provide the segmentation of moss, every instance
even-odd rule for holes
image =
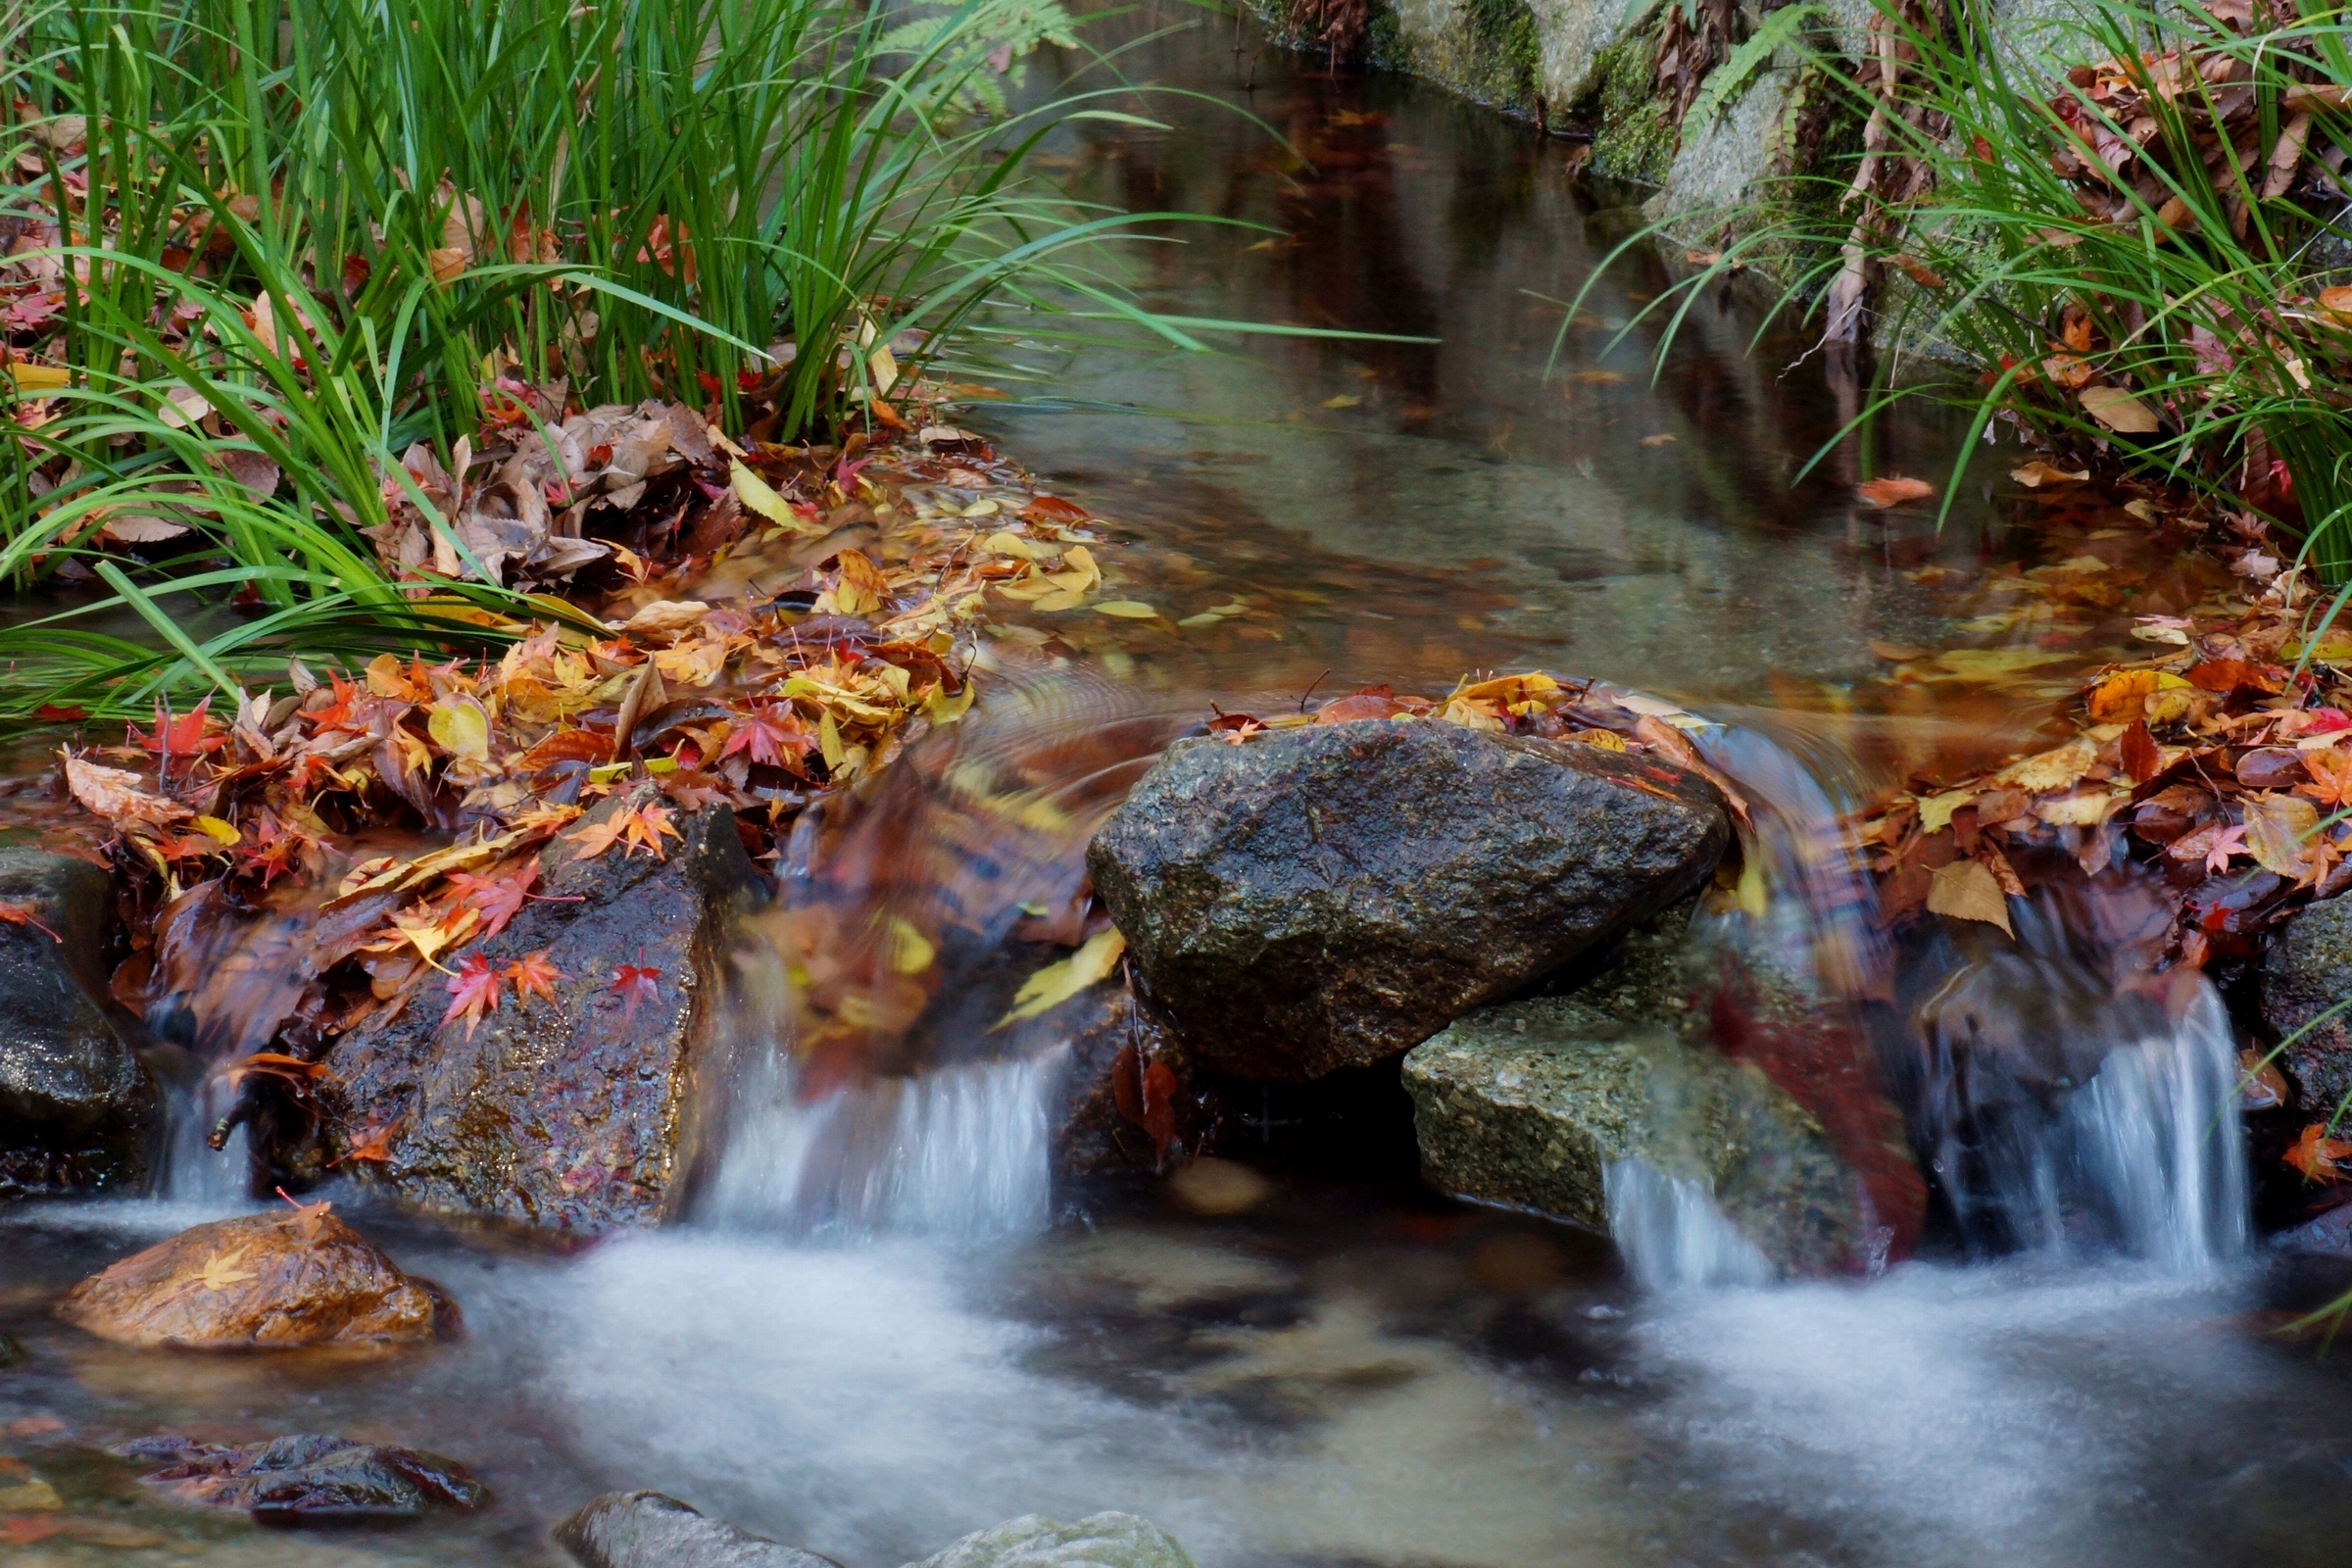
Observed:
[[[1596,55],[1592,77],[1598,84],[1592,167],[1595,174],[1662,185],[1678,147],[1678,133],[1656,95],[1656,32],[1654,27],[1632,32]]]
[[[1532,109],[1541,88],[1541,51],[1535,18],[1526,0],[1468,0],[1463,11],[1476,45],[1479,72],[1488,81],[1487,95],[1515,107]]]

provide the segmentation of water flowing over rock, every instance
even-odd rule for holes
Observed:
[[[80,858],[23,848],[0,849],[0,902],[26,917],[24,923],[0,923],[0,1197],[42,1192],[136,1187],[146,1181],[161,1122],[162,1097],[153,1076],[109,1020],[105,1007],[105,955],[116,926],[113,889],[106,870]]]
[[[1067,1525],[1032,1514],[967,1536],[910,1568],[1194,1568],[1193,1559],[1173,1538],[1153,1524],[1133,1514],[1105,1511]]]
[[[723,986],[726,939],[742,894],[755,878],[728,807],[715,806],[683,822],[684,835],[662,859],[616,847],[591,858],[576,858],[576,834],[557,838],[543,856],[540,891],[508,927],[478,950],[496,967],[541,954],[556,972],[554,1001],[510,999],[471,1029],[423,999],[385,1026],[339,1041],[328,1062],[342,1084],[350,1127],[382,1137],[380,1155],[358,1167],[411,1205],[583,1233],[675,1214],[705,1145],[709,1113],[733,1066],[731,1039],[717,995]],[[645,804],[645,796],[616,797],[588,818]]]
[[[219,1446],[174,1436],[138,1440],[115,1449],[122,1456],[169,1461],[142,1478],[176,1502],[249,1512],[259,1521],[281,1523],[330,1523],[414,1516],[434,1509],[472,1509],[489,1501],[489,1492],[461,1465],[435,1454],[410,1448],[376,1446],[326,1435],[301,1434],[246,1446]]]
[[[841,1568],[832,1559],[750,1534],[724,1522],[708,1517],[684,1502],[655,1491],[606,1494],[591,1500],[556,1527],[555,1538],[583,1568]]]
[[[1087,861],[1097,889],[1126,938],[1152,1000],[1166,1009],[1202,1065],[1251,1080],[1302,1081],[1404,1052],[1470,1008],[1516,989],[1685,896],[1711,872],[1731,838],[1722,797],[1704,779],[1644,758],[1417,719],[1386,719],[1274,731],[1236,748],[1209,737],[1173,746],[1092,842]]]
[[[145,1348],[273,1349],[322,1346],[385,1346],[427,1341],[456,1331],[457,1308],[437,1286],[410,1276],[320,1203],[300,1210],[288,1208],[202,1224],[116,1263],[73,1288],[57,1304],[59,1317],[101,1338]]]
[[[1844,1268],[1866,1244],[1854,1188],[1818,1123],[1756,1067],[1732,1063],[1660,1024],[1628,1024],[1574,997],[1534,999],[1486,1008],[1463,1017],[1407,1055],[1404,1070],[1426,1180],[1456,1196],[1526,1208],[1595,1228],[1611,1228],[1612,1218],[1642,1221],[1621,1239],[1638,1269],[1657,1283],[1707,1283],[1768,1275],[1773,1268],[1809,1273]],[[1721,1263],[1668,1256],[1680,1241],[1652,1256],[1639,1249],[1693,1203],[1716,1210],[1747,1247],[1730,1246]]]
[[[2299,1086],[2306,1112],[2328,1114],[2352,1092],[2352,1009],[2336,1010],[2352,993],[2352,897],[2317,901],[2287,921],[2276,934],[2264,960],[2261,984],[2262,1020],[2282,1039],[2302,1032],[2280,1058]]]

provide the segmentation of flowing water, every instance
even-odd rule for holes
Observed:
[[[963,417],[1117,524],[1122,589],[1180,614],[1241,601],[1250,611],[1182,632],[1090,624],[996,645],[991,700],[866,790],[803,823],[754,950],[908,910],[970,938],[940,960],[974,983],[885,1054],[801,1051],[774,988],[746,987],[727,1153],[690,1224],[568,1251],[417,1225],[338,1195],[398,1256],[465,1303],[465,1341],[397,1358],[176,1356],[113,1348],[47,1320],[51,1294],[127,1249],[240,1202],[191,1108],[163,1200],[23,1206],[0,1218],[0,1324],[31,1356],[0,1377],[0,1451],[169,1542],[148,1552],[0,1527],[0,1561],[324,1564],[555,1563],[547,1525],[598,1490],[652,1486],[858,1568],[889,1568],[1005,1516],[1129,1508],[1158,1519],[1211,1568],[2053,1565],[2314,1567],[2352,1560],[2352,1460],[2342,1358],[2269,1330],[2341,1282],[2322,1264],[2272,1262],[2255,1245],[2230,1096],[2236,1041],[2210,987],[2147,974],[2150,897],[2123,869],[2021,906],[2016,944],[1890,945],[1834,813],[1931,757],[1961,762],[2015,751],[2129,625],[2113,603],[2032,611],[2018,595],[2053,548],[2138,572],[2137,610],[2193,603],[2202,569],[2097,516],[2033,530],[1973,503],[1939,536],[1923,516],[1855,509],[1853,451],[1794,477],[1852,403],[1836,383],[1733,299],[1709,299],[1653,383],[1640,342],[1604,355],[1606,339],[1662,282],[1648,259],[1613,272],[1544,377],[1563,300],[1625,223],[1570,178],[1565,145],[1411,83],[1302,73],[1246,33],[1194,24],[1121,57],[1126,73],[1203,94],[1157,103],[1173,130],[1101,123],[1054,154],[1079,190],[1136,211],[1190,208],[1254,223],[1143,253],[1147,298],[1166,311],[1440,338],[1436,344],[1247,338],[1224,356],[1091,357],[1057,367],[1056,404],[975,409]],[[1466,668],[1532,663],[1666,694],[1722,722],[1697,740],[1756,805],[1762,908],[1702,910],[1692,940],[1771,959],[1816,997],[1815,1065],[1834,1075],[1873,1053],[1896,1083],[1945,1204],[1925,1256],[1862,1279],[1780,1284],[1700,1186],[1629,1163],[1607,1173],[1615,1242],[1429,1196],[1399,1161],[1394,1094],[1342,1117],[1269,1096],[1252,1120],[1264,1189],[1251,1202],[1049,1182],[1047,1119],[1064,1058],[991,1035],[987,964],[1020,911],[1069,897],[1085,837],[1164,741],[1207,708],[1295,703],[1314,681],[1442,690]],[[473,1466],[500,1500],[470,1520],[300,1537],[148,1509],[103,1445],[166,1429],[227,1441],[320,1430],[433,1448]],[[1900,676],[1888,647],[2000,634],[2034,653],[2003,683]],[[1911,416],[1875,434],[1881,467],[1936,473],[1954,431]]]

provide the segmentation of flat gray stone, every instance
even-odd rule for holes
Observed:
[[[841,1568],[831,1559],[754,1535],[703,1514],[685,1502],[656,1491],[606,1494],[593,1499],[555,1528],[555,1539],[584,1568]]]
[[[938,1553],[906,1568],[1196,1568],[1191,1557],[1172,1537],[1149,1521],[1128,1513],[1105,1511],[1066,1524],[1031,1514],[964,1537]]]

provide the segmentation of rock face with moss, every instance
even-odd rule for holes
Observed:
[[[1625,1022],[1571,996],[1536,999],[1486,1008],[1463,1017],[1407,1055],[1403,1065],[1426,1180],[1455,1196],[1526,1208],[1598,1229],[1609,1225],[1609,1167],[1638,1160],[1659,1175],[1686,1180],[1712,1194],[1717,1207],[1774,1264],[1792,1273],[1818,1273],[1843,1267],[1856,1250],[1861,1226],[1853,1187],[1818,1123],[1758,1070],[1687,1043],[1665,1024]]]
[[[2352,1008],[2334,1012],[2352,993],[2352,898],[2339,897],[2314,903],[2287,922],[2274,939],[2263,965],[2261,997],[2263,1021],[2281,1038],[2296,1037],[2281,1059],[2298,1086],[2302,1107],[2316,1114],[2333,1110],[2352,1091]]]
[[[1723,799],[1707,780],[1644,758],[1417,718],[1390,718],[1273,731],[1237,748],[1212,737],[1172,746],[1090,845],[1093,885],[1122,931],[1152,999],[1165,1009],[1198,1062],[1254,1081],[1300,1081],[1396,1056],[1468,1009],[1545,974],[1684,898],[1711,873],[1731,838]]]
[[[106,954],[116,928],[114,893],[107,871],[80,858],[29,849],[0,849],[0,905],[23,919],[0,923],[0,1196],[136,1187],[146,1180],[161,1122],[162,1097],[154,1078],[110,1019],[106,1004]]]

